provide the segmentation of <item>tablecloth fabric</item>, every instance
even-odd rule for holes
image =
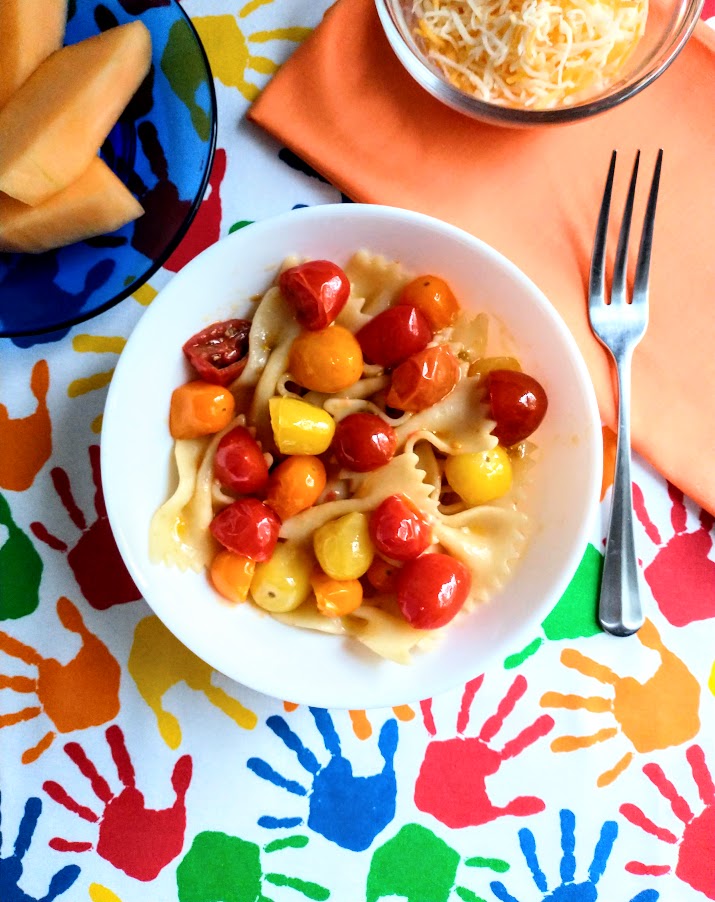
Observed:
[[[342,200],[340,193],[245,118],[247,108],[274,70],[317,23],[327,3],[308,0],[187,0],[185,6],[204,41],[213,68],[219,104],[219,139],[210,188],[192,229],[170,261],[137,294],[110,311],[61,335],[0,344],[0,900],[83,902],[254,902],[329,899],[345,902],[399,898],[420,902],[517,900],[691,902],[714,899],[715,736],[715,563],[713,519],[637,457],[634,470],[637,543],[649,623],[635,636],[622,641],[599,633],[594,614],[610,494],[607,466],[601,516],[571,587],[529,642],[483,674],[476,660],[474,681],[418,705],[367,711],[311,710],[259,695],[214,672],[170,636],[135,589],[116,551],[103,506],[97,448],[106,388],[127,336],[157,292],[188,259],[231,230],[294,207]],[[606,460],[612,459],[613,435],[605,429]]]

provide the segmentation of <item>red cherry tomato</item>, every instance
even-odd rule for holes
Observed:
[[[389,558],[400,561],[408,561],[421,555],[431,543],[432,539],[430,525],[405,496],[396,494],[384,499],[371,515],[369,525],[370,536],[377,550]]]
[[[388,562],[376,554],[366,574],[367,581],[377,592],[395,594],[397,589],[397,580],[400,568],[398,564]]]
[[[296,320],[307,330],[322,330],[333,322],[347,302],[350,292],[350,283],[342,269],[332,262],[325,260],[314,260],[286,269],[279,277],[279,286],[282,294],[293,310]]]
[[[366,472],[376,469],[391,460],[397,448],[397,438],[394,428],[380,417],[369,413],[355,413],[347,416],[338,423],[332,443],[332,448],[339,463],[344,468],[358,472]]]
[[[268,466],[258,443],[246,427],[237,426],[221,438],[216,450],[214,462],[214,475],[221,485],[230,490],[242,494],[254,494],[262,491],[268,481]]]
[[[452,620],[463,606],[471,590],[471,574],[464,564],[448,555],[440,553],[423,555],[405,564],[401,570],[398,579],[398,603],[404,617],[416,629],[434,629],[442,627]]]
[[[423,313],[414,306],[400,304],[383,311],[367,323],[357,332],[356,337],[361,347],[365,361],[385,367],[392,367],[400,363],[411,355],[420,351],[432,340],[433,334],[429,322]]]
[[[509,370],[493,370],[486,375],[484,382],[490,406],[490,417],[497,422],[492,432],[504,447],[508,447],[522,441],[533,433],[541,423],[547,411],[548,399],[545,390],[536,379],[522,372]]]
[[[260,562],[271,558],[277,542],[281,521],[275,513],[260,501],[254,498],[244,498],[235,501],[215,516],[209,527],[212,534],[225,548],[248,559]]]
[[[408,358],[393,372],[391,386],[386,398],[387,405],[402,411],[418,412],[431,406],[446,397],[454,388],[460,377],[459,361],[447,345],[436,345]]]
[[[247,359],[249,334],[251,325],[250,320],[232,319],[221,322],[216,322],[187,340],[183,346],[183,352],[200,377],[205,381],[224,386],[228,385],[242,373]]]

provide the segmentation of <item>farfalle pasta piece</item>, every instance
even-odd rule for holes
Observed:
[[[355,296],[363,299],[362,312],[371,318],[382,312],[394,303],[402,290],[412,277],[399,263],[389,260],[381,255],[371,253],[365,250],[360,250],[351,257],[344,270],[351,283]]]

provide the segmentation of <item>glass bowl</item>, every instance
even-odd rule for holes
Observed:
[[[387,37],[396,55],[413,78],[433,96],[455,109],[474,118],[498,125],[516,127],[565,124],[585,119],[614,107],[641,91],[662,74],[683,48],[698,21],[704,0],[650,0],[648,16],[644,33],[618,79],[602,91],[581,102],[544,109],[503,106],[479,99],[455,87],[433,61],[429,59],[413,31],[414,24],[411,16],[412,0],[375,0],[378,13]]]
[[[115,25],[139,18],[149,29],[152,40],[152,66],[148,75],[104,143],[100,155],[144,206],[144,216],[114,232],[41,254],[0,254],[0,337],[17,337],[56,333],[44,339],[59,337],[71,326],[99,314],[133,293],[165,262],[184,236],[201,202],[207,186],[216,143],[216,99],[210,66],[202,45],[188,17],[176,0],[142,0],[130,4],[125,0],[83,0],[69,5],[65,44],[71,44]]]

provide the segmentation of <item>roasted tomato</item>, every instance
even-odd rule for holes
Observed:
[[[471,588],[471,574],[464,564],[448,555],[440,553],[423,555],[405,564],[398,575],[398,604],[405,619],[415,628],[426,630],[440,628],[452,620],[464,605]]]
[[[398,494],[385,498],[372,513],[369,525],[370,535],[377,550],[388,558],[400,561],[407,561],[417,557],[424,552],[431,543],[431,530],[427,521],[405,496]]]
[[[397,447],[397,438],[394,428],[377,415],[368,413],[355,413],[347,416],[338,422],[332,444],[332,448],[339,464],[346,469],[358,472],[366,472],[376,469],[391,460]]]
[[[374,317],[357,332],[356,337],[361,347],[365,361],[388,368],[397,365],[411,355],[424,349],[433,337],[432,330],[426,317],[415,306],[397,305],[386,310]]]
[[[311,330],[322,330],[333,322],[347,302],[350,292],[350,284],[346,275],[340,267],[328,260],[314,260],[287,269],[279,276],[279,286],[284,298],[291,307],[297,321],[305,328]]]
[[[228,385],[241,374],[246,364],[248,349],[248,342],[251,325],[250,320],[232,319],[221,322],[216,322],[190,338],[183,346],[183,351],[189,362],[203,380],[224,386]]]
[[[386,399],[388,406],[404,411],[418,412],[431,406],[446,397],[454,388],[460,377],[459,361],[447,345],[435,345],[411,356],[393,372],[391,386]]]
[[[268,481],[268,467],[259,444],[246,427],[236,426],[220,439],[216,450],[214,462],[214,475],[221,485],[234,492],[242,494],[254,494],[263,490]]]
[[[234,502],[217,514],[210,523],[210,530],[215,539],[230,551],[256,562],[266,561],[271,558],[277,542],[281,521],[274,511],[255,498],[243,498]]]
[[[547,411],[548,399],[545,390],[537,380],[526,373],[505,369],[490,371],[483,380],[490,407],[490,417],[497,423],[492,432],[503,446],[509,447],[529,437],[541,423]]]
[[[401,293],[398,302],[416,307],[426,316],[432,328],[436,332],[452,324],[458,315],[459,305],[449,285],[442,278],[432,275],[423,275],[415,279],[406,286]]]

